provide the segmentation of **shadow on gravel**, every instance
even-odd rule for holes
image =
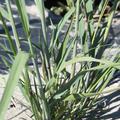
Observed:
[[[83,120],[120,120],[120,91],[115,91],[117,92],[114,92],[104,97],[100,98],[100,102],[102,99],[102,103],[101,101],[100,103],[95,109],[91,110],[92,111],[88,113],[85,118],[80,119]]]
[[[107,107],[103,110],[103,114],[101,114],[101,119],[108,120],[112,119],[113,120],[120,119],[120,90],[118,91],[117,91],[105,97],[106,101],[105,100],[106,104]]]

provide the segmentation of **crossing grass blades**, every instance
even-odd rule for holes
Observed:
[[[104,95],[103,89],[104,90],[112,78],[115,71],[120,69],[120,56],[116,54],[110,58],[105,58],[104,53],[107,48],[112,46],[107,44],[109,31],[115,11],[116,11],[119,1],[120,0],[115,0],[109,14],[104,18],[103,18],[105,10],[109,0],[105,0],[101,1],[98,7],[99,11],[99,17],[95,26],[94,15],[96,12],[93,8],[93,0],[76,0],[76,2],[69,0],[68,1],[71,5],[68,11],[59,23],[55,25],[51,24],[53,27],[50,38],[50,45],[48,42],[47,35],[47,31],[48,27],[46,24],[45,13],[45,9],[44,5],[43,0],[34,0],[36,7],[38,8],[40,21],[41,23],[43,36],[39,40],[40,44],[36,44],[32,42],[31,31],[28,17],[25,6],[25,0],[16,0],[15,3],[17,7],[19,17],[25,34],[25,38],[21,41],[21,39],[16,28],[15,24],[16,24],[13,16],[13,12],[11,8],[11,0],[5,0],[6,9],[1,8],[0,15],[0,20],[2,24],[3,29],[5,30],[5,34],[0,34],[0,39],[6,38],[10,47],[8,49],[3,41],[0,45],[2,50],[4,50],[7,56],[11,59],[11,63],[7,60],[6,56],[2,55],[2,58],[6,67],[10,69],[8,69],[10,76],[0,103],[0,119],[3,120],[12,95],[15,87],[18,81],[20,89],[24,96],[31,106],[30,110],[31,109],[33,113],[33,119],[38,120],[74,120],[81,119],[86,116],[91,109],[95,107],[99,103],[98,99],[102,93]],[[23,52],[23,48],[21,48],[21,42],[27,42],[29,46],[29,52]],[[60,33],[67,22],[68,26],[67,29],[64,33],[64,37],[60,40]],[[13,36],[9,32],[6,21],[9,21],[12,28]],[[32,71],[28,63],[32,61],[33,68]],[[74,32],[74,36],[72,38],[70,35],[71,31]],[[41,61],[41,65],[38,64],[38,61]],[[20,57],[21,61],[17,62]],[[81,47],[77,47],[79,43]],[[40,52],[35,52],[36,50]],[[116,90],[120,88],[115,88]]]

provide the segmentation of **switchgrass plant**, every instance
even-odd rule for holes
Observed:
[[[33,119],[38,120],[75,120],[80,119],[86,116],[91,109],[95,107],[98,103],[98,99],[100,95],[110,91],[103,91],[106,87],[112,78],[115,71],[120,69],[120,58],[119,54],[115,54],[110,58],[105,58],[104,54],[106,49],[112,45],[108,44],[108,36],[113,17],[117,7],[119,0],[115,0],[110,12],[107,17],[103,18],[106,7],[108,3],[108,0],[102,1],[98,7],[99,11],[99,16],[96,23],[94,20],[94,16],[96,12],[93,8],[93,0],[78,0],[75,2],[71,0],[71,2],[67,4],[75,3],[71,5],[69,10],[61,20],[59,23],[54,25],[50,19],[52,28],[50,38],[47,38],[47,34],[48,26],[46,25],[45,10],[43,0],[34,0],[36,7],[38,8],[39,16],[42,28],[41,29],[43,35],[39,39],[39,44],[34,43],[34,40],[32,40],[31,31],[29,22],[29,18],[27,14],[25,4],[25,0],[16,0],[15,3],[17,7],[19,17],[25,34],[24,39],[21,39],[16,28],[16,24],[13,16],[13,12],[11,8],[11,0],[5,0],[6,4],[6,9],[1,8],[0,15],[0,20],[2,24],[5,34],[0,34],[2,42],[4,36],[8,40],[9,48],[3,43],[0,44],[2,50],[4,50],[7,56],[12,61],[10,63],[6,57],[6,56],[2,55],[2,59],[6,67],[15,74],[10,74],[14,78],[15,75],[18,75],[17,70],[16,72],[12,69],[18,66],[13,62],[16,57],[17,53],[24,50],[20,47],[22,42],[27,42],[29,47],[29,51],[23,54],[29,54],[29,58],[28,63],[25,67],[20,78],[18,83],[22,93],[28,102],[30,103],[33,114]],[[5,91],[3,95],[3,99],[10,99],[10,97],[16,84],[17,80],[13,81],[14,85],[11,84],[6,86]],[[8,100],[4,105],[1,100],[0,114],[4,116],[2,112],[3,108],[8,104]],[[12,28],[13,36],[10,33],[7,26],[6,21],[9,21]],[[60,38],[61,32],[66,24],[68,25],[64,34],[63,38]],[[7,89],[11,89],[11,93],[6,94]],[[73,37],[69,36],[71,32],[74,32]],[[32,62],[32,71],[31,68],[29,62]],[[23,65],[26,61],[26,56],[23,62]],[[111,91],[120,89],[116,88]],[[41,64],[38,64],[40,60]]]

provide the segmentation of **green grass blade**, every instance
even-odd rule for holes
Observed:
[[[100,63],[106,65],[110,66],[108,65],[113,66],[114,66],[118,68],[117,65],[120,65],[120,63],[114,63],[114,62],[102,59],[96,59],[92,57],[85,57],[80,55],[78,56],[77,56],[72,59],[62,63],[63,64],[59,67],[58,72],[58,73],[68,66],[69,65],[79,62],[95,62]]]
[[[0,6],[0,12],[1,12],[3,17],[7,19],[9,22],[10,18],[9,20],[9,15],[7,11],[3,8]]]
[[[108,0],[106,0],[104,3],[103,7],[101,11],[99,19],[98,18],[97,26],[94,32],[92,39],[92,43],[93,45],[96,41],[95,42],[96,39],[95,38],[97,35],[97,33],[99,29],[102,19],[102,18],[104,15],[104,13],[106,9],[108,2]]]
[[[0,14],[0,20],[2,21],[2,25],[4,29],[7,36],[6,36],[8,40],[10,47],[10,48],[15,56],[16,54],[16,48],[12,38],[11,37],[11,36],[8,29],[5,21],[3,17],[1,11]]]
[[[44,40],[45,45],[46,44],[45,46],[47,46],[47,35],[46,32],[47,34],[46,29],[46,24],[45,13],[45,9],[43,0],[35,0],[35,2],[39,12],[39,16],[41,20],[42,25],[42,29]]]
[[[117,6],[118,0],[115,0],[112,8],[111,7],[111,12],[108,18],[108,21],[106,29],[104,35],[104,41],[107,39],[112,22],[113,18],[113,17],[117,8]]]
[[[43,114],[45,114],[42,116],[45,116],[45,119],[50,118],[48,114],[49,114],[46,100],[43,90],[42,82],[41,79],[38,66],[36,60],[34,50],[30,34],[29,35],[29,31],[30,33],[29,26],[30,28],[28,18],[25,6],[25,4],[24,0],[20,1],[22,0],[18,0],[17,2],[16,0],[16,3],[21,19],[24,30],[27,36],[28,42],[30,48],[31,56],[32,54],[32,59],[34,67],[38,81],[40,86],[39,89],[39,93],[41,98],[40,102],[42,102],[42,105],[44,106],[42,106],[44,110]],[[42,25],[43,37],[43,41],[41,41],[45,44],[41,44],[44,46],[43,49],[44,53],[43,53],[45,57],[45,62],[48,66],[48,56],[47,57],[48,51],[47,52],[48,48],[46,47],[45,46],[47,46],[46,30],[46,26],[44,12],[44,6],[42,1],[40,0],[35,0],[36,6],[37,6],[39,11],[40,11],[40,17]],[[41,13],[42,11],[42,15]],[[50,67],[46,67],[48,68]],[[32,100],[31,102],[33,102]]]
[[[78,40],[77,42],[78,37],[79,27],[79,22],[80,8],[80,4],[81,0],[77,0],[76,5],[76,16],[75,20],[76,18],[75,25],[75,32],[76,38],[73,50],[73,54],[72,57],[74,58],[76,56],[77,52],[77,44]],[[72,68],[71,74],[71,76],[72,78],[75,74],[76,64],[77,63],[73,64],[71,70]]]
[[[29,21],[28,16],[26,10],[25,1],[23,0],[18,0],[16,1],[15,1],[18,9],[19,15],[20,13],[21,22],[22,22],[25,33],[25,35],[26,33],[28,37],[30,32],[29,27]]]
[[[72,20],[68,28],[63,41],[62,44],[59,49],[58,55],[56,59],[56,63],[60,63],[59,62],[64,56],[65,55],[68,48],[65,46],[69,46],[68,45],[70,41],[70,35],[69,34],[73,26],[72,22],[73,22]]]
[[[42,28],[43,37],[42,42],[43,43],[42,46],[43,51],[46,51],[44,52],[43,53],[44,58],[43,58],[45,62],[46,69],[48,80],[51,78],[51,73],[50,60],[49,46],[47,38],[47,29],[45,15],[45,9],[43,0],[34,0],[36,5],[38,9],[40,20],[41,20]],[[49,67],[50,69],[48,69]]]
[[[13,66],[12,66],[10,74],[5,88],[0,104],[0,120],[4,120],[4,117],[6,112],[11,99],[11,97],[13,93],[19,79],[21,73],[23,69],[24,68],[29,56],[27,53],[20,51],[17,55],[14,62]]]
[[[6,2],[6,4],[9,16],[10,21],[12,28],[15,39],[16,44],[18,52],[20,49],[21,51],[20,44],[17,28],[16,30],[15,22],[13,16],[13,14],[11,6],[11,1],[9,0],[5,0]]]
[[[57,30],[54,41],[51,43],[52,47],[56,46],[56,43],[59,35],[61,31],[65,25],[65,24],[73,14],[75,12],[75,8],[73,6],[64,17],[59,23],[57,26],[56,30],[57,28]]]

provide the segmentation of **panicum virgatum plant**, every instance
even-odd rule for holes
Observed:
[[[6,55],[2,55],[2,59],[8,71],[11,70],[9,80],[8,78],[8,85],[6,85],[5,91],[2,99],[0,105],[0,116],[2,116],[1,120],[3,120],[5,112],[18,79],[19,77],[19,84],[21,91],[25,97],[28,102],[30,103],[33,114],[33,118],[36,120],[77,120],[83,118],[87,115],[89,111],[97,105],[99,96],[104,93],[103,91],[113,77],[113,75],[117,69],[120,69],[120,57],[117,53],[110,58],[105,58],[104,55],[106,49],[112,45],[108,44],[108,36],[113,17],[117,7],[119,0],[115,0],[108,15],[104,17],[104,13],[108,4],[109,0],[102,0],[95,10],[93,7],[93,0],[76,0],[76,2],[71,0],[67,0],[69,8],[68,12],[65,15],[58,24],[53,24],[51,19],[50,22],[52,27],[51,32],[48,39],[48,27],[46,23],[45,13],[45,9],[43,0],[34,0],[36,6],[38,10],[41,27],[42,37],[40,33],[39,44],[37,44],[32,40],[30,24],[28,15],[26,11],[26,7],[25,0],[15,0],[15,4],[17,8],[18,12],[19,19],[23,29],[24,33],[24,38],[21,38],[16,27],[16,23],[13,16],[13,11],[11,7],[11,0],[5,0],[5,8],[0,6],[0,20],[2,27],[4,31],[0,36],[0,40],[6,39],[9,46],[8,48],[4,42],[0,42],[0,49],[4,51]],[[29,48],[28,52],[23,52],[24,50],[21,46],[22,43],[26,43]],[[11,34],[7,26],[7,22],[10,23],[13,35]],[[61,31],[65,28],[64,34],[61,39]],[[94,17],[97,11],[98,17],[95,21]],[[6,56],[12,61],[10,63],[6,57]],[[29,64],[32,63],[32,71]],[[21,77],[18,76],[22,72]],[[71,37],[71,32],[74,33]],[[29,59],[27,58],[29,53]],[[9,84],[10,80],[12,84]],[[23,67],[25,69],[22,71]],[[114,89],[116,90],[120,88]]]

